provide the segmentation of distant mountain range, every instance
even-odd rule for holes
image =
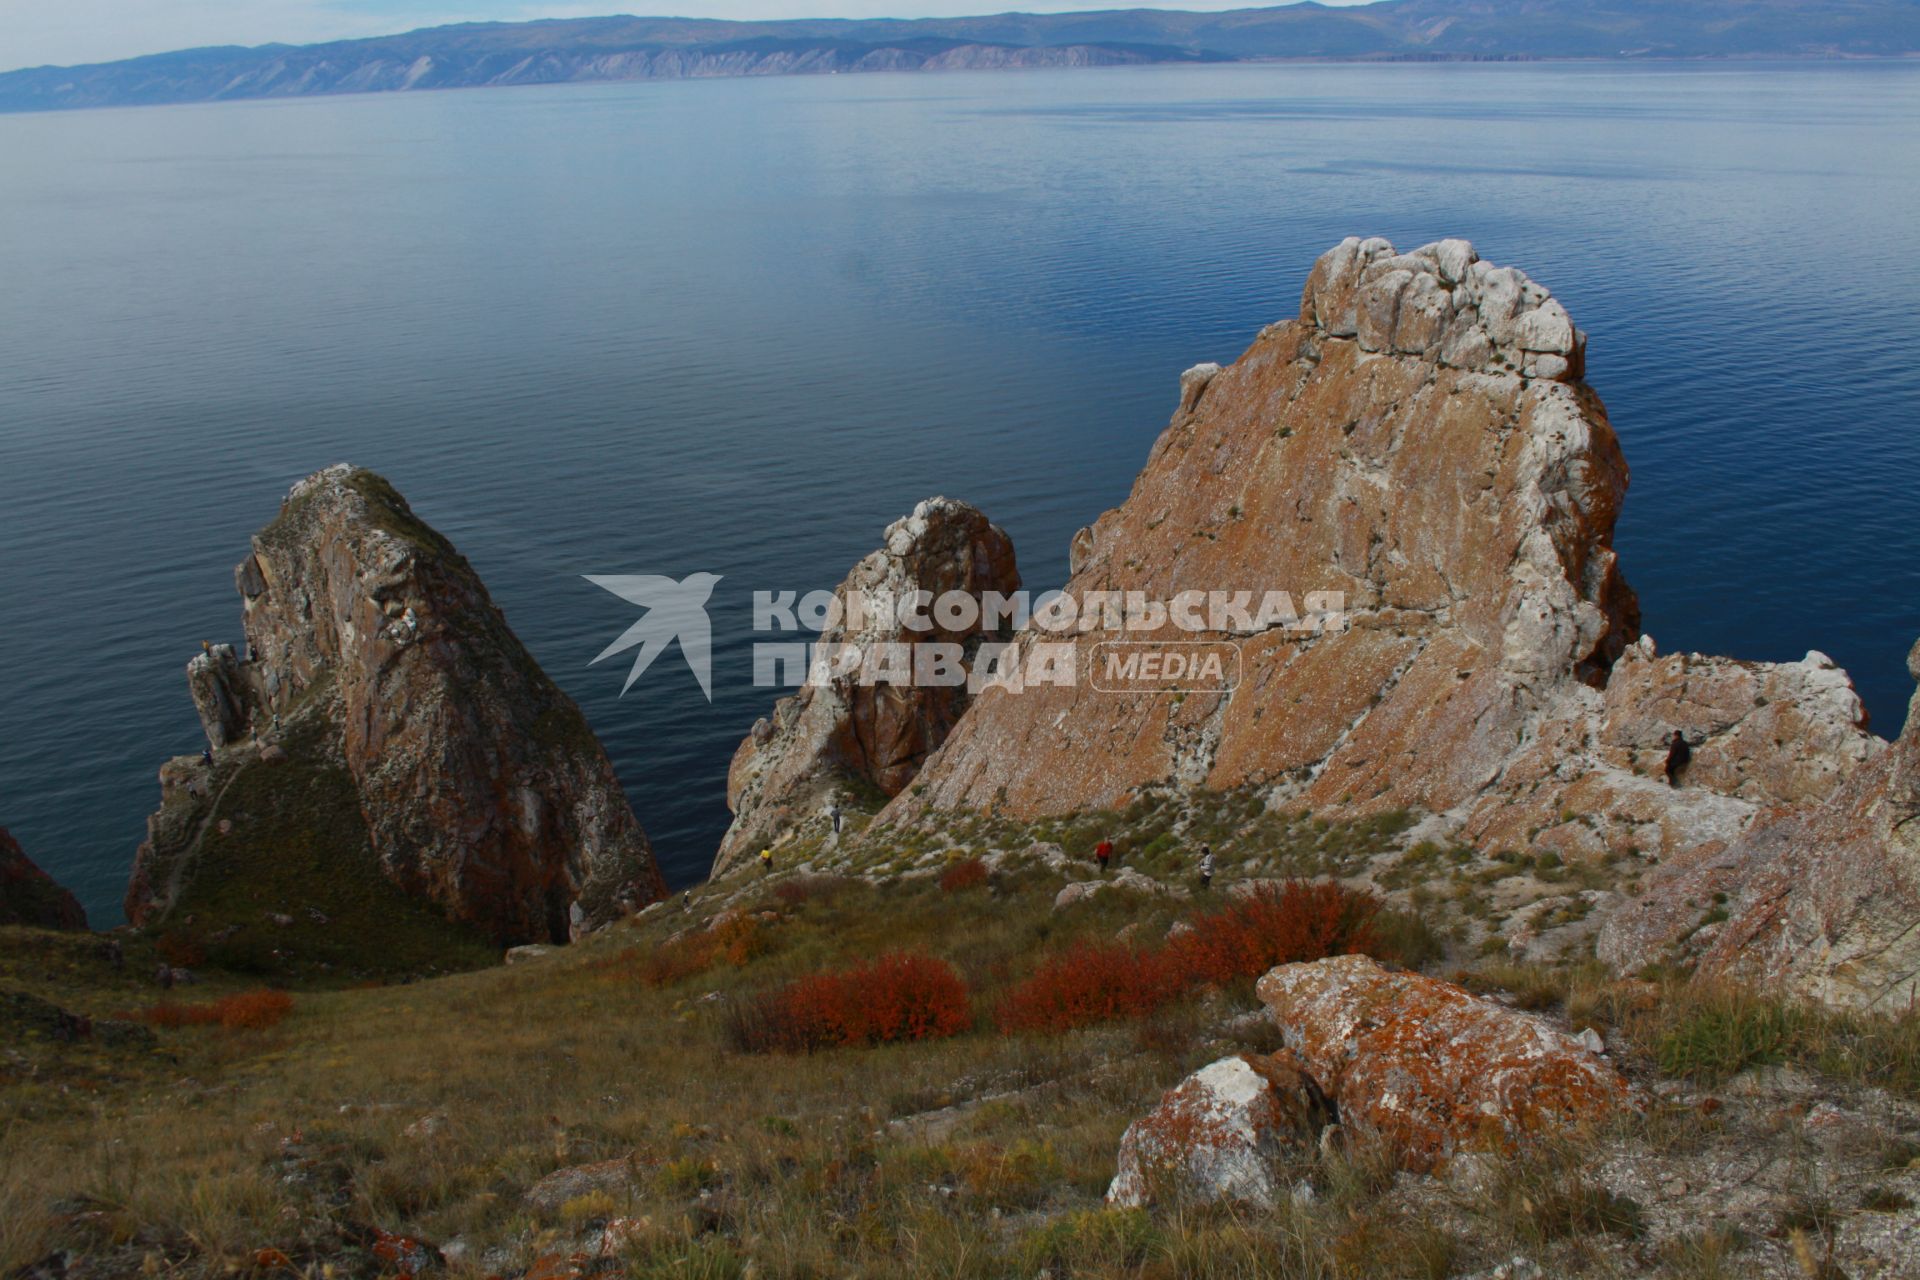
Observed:
[[[620,17],[455,25],[391,36],[314,45],[204,48],[73,68],[31,68],[0,74],[0,112],[368,92],[720,76],[1296,59],[1336,60],[1618,58],[1851,58],[1920,56],[1920,0],[1381,0],[1364,6],[1333,8],[1314,3],[1208,13],[1146,9],[950,18],[739,22],[700,19]]]

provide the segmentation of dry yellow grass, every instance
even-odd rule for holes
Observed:
[[[797,1056],[740,1055],[726,1046],[726,1002],[824,966],[908,945],[951,959],[984,1001],[1030,970],[1040,953],[1133,924],[1153,938],[1192,906],[1106,894],[1060,916],[1049,910],[1060,876],[1030,868],[954,894],[925,878],[814,883],[809,893],[775,893],[789,878],[753,881],[747,909],[767,913],[750,948],[716,949],[712,968],[649,986],[644,959],[676,932],[703,925],[731,886],[716,886],[540,961],[379,989],[300,992],[285,1023],[257,1032],[195,1027],[161,1032],[162,1054],[123,1054],[103,1073],[48,1083],[8,1078],[0,1096],[0,1275],[63,1247],[89,1258],[90,1276],[177,1274],[194,1278],[257,1270],[258,1250],[275,1249],[316,1280],[382,1272],[367,1246],[371,1227],[462,1247],[455,1276],[516,1275],[540,1255],[575,1250],[611,1218],[637,1219],[618,1267],[633,1276],[834,1277],[1441,1277],[1491,1263],[1515,1248],[1558,1250],[1565,1275],[1613,1275],[1638,1226],[1634,1208],[1595,1191],[1564,1158],[1514,1166],[1488,1190],[1444,1197],[1444,1213],[1429,1215],[1376,1152],[1306,1160],[1296,1173],[1313,1198],[1265,1215],[1173,1203],[1148,1213],[1108,1211],[1101,1201],[1122,1129],[1193,1068],[1233,1051],[1277,1044],[1244,995],[1204,994],[1149,1024],[1095,1028],[1059,1037],[1004,1037],[984,1026],[950,1040]],[[1643,1065],[1706,1008],[1674,983],[1660,1000],[1590,970],[1538,971],[1484,969],[1474,982],[1600,1025]],[[1680,1275],[1739,1265],[1736,1242],[1717,1238],[1639,1255]],[[525,1193],[554,1170],[618,1160],[629,1175],[535,1206]],[[1838,1039],[1803,1038],[1812,1065],[1846,1069]],[[1879,1046],[1882,1073],[1912,1034],[1881,1031],[1845,1042]],[[1336,833],[1339,848],[1363,847],[1373,834]]]

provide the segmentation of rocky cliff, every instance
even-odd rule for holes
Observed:
[[[735,815],[715,861],[715,874],[722,874],[786,831],[825,824],[825,809],[836,799],[851,808],[868,796],[893,797],[915,778],[927,757],[943,743],[971,699],[965,685],[920,686],[863,680],[858,670],[846,670],[779,701],[770,717],[759,720],[737,750],[728,775],[728,803]],[[936,496],[887,528],[882,546],[857,564],[835,591],[839,617],[817,638],[822,651],[866,655],[887,644],[956,645],[965,671],[983,642],[1010,637],[987,627],[984,617],[956,628],[929,614],[927,630],[909,628],[890,604],[926,591],[930,599],[957,591],[977,600],[990,591],[1009,597],[1021,586],[1013,546],[1006,534],[970,505]]]
[[[1444,241],[1402,255],[1385,241],[1348,239],[1314,264],[1296,318],[1270,326],[1231,367],[1199,366],[1182,377],[1179,405],[1126,502],[1074,538],[1069,596],[1119,592],[1166,603],[1187,592],[1344,596],[1346,625],[1317,630],[1213,620],[1205,632],[1114,630],[1104,618],[1076,634],[1078,684],[986,690],[884,820],[910,822],[936,811],[986,808],[1022,819],[1119,804],[1152,786],[1265,787],[1273,800],[1337,818],[1406,810],[1432,815],[1479,847],[1664,855],[1730,844],[1763,807],[1819,801],[1878,747],[1846,676],[1820,657],[1778,666],[1655,652],[1611,546],[1629,472],[1599,396],[1583,382],[1586,337],[1546,289],[1517,270],[1486,264],[1465,241]],[[1145,640],[1209,641],[1235,650],[1238,679],[1227,690],[1101,692],[1091,679],[1103,642]],[[1660,775],[1668,737],[1677,727],[1696,743],[1688,787],[1669,789]]]
[[[163,806],[150,821],[126,900],[129,917],[138,924],[281,919],[351,932],[366,903],[320,904],[344,880],[382,878],[403,901],[498,944],[556,941],[659,898],[665,886],[611,766],[577,706],[547,678],[511,631],[469,564],[377,474],[340,465],[300,481],[235,573],[245,613],[246,654],[213,645],[188,664],[189,687],[215,755],[211,766],[185,756],[162,769]],[[382,916],[401,910],[388,894],[375,893]]]
[[[1920,1005],[1920,693],[1915,694],[1900,739],[1850,775],[1825,802],[1770,814],[1733,846],[1656,870],[1637,898],[1608,919],[1597,940],[1600,957],[1625,972],[1672,958],[1698,961],[1701,972],[1772,986],[1834,1005],[1900,1014]],[[1909,655],[1909,670],[1920,681],[1920,644]]]
[[[16,839],[5,828],[0,828],[0,925],[20,925],[59,930],[84,930],[87,926],[86,914],[77,900],[29,859]]]

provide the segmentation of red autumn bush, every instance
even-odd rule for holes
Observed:
[[[955,893],[987,884],[989,873],[985,862],[976,856],[953,864],[942,873],[939,879],[940,888],[947,893]]]
[[[1237,979],[1257,977],[1277,965],[1311,961],[1342,954],[1376,954],[1381,946],[1373,924],[1381,904],[1368,892],[1350,890],[1333,881],[1289,881],[1277,889],[1265,887],[1221,910],[1192,919],[1192,930],[1171,941],[1167,948],[1171,965],[1188,985],[1223,985]]]
[[[767,941],[757,920],[742,913],[720,917],[710,928],[670,939],[638,958],[635,966],[641,983],[654,988],[668,986],[709,970],[723,961],[739,968],[767,949]]]
[[[1165,951],[1083,941],[1042,962],[1038,970],[1005,997],[996,1011],[996,1024],[1003,1033],[1063,1031],[1103,1021],[1144,1016],[1179,995],[1185,986],[1170,965]]]
[[[260,989],[230,995],[206,1004],[182,1004],[163,1003],[127,1016],[164,1028],[217,1025],[230,1029],[263,1029],[278,1025],[292,1009],[292,996],[283,991]]]
[[[919,953],[889,953],[863,966],[811,975],[735,1008],[730,1030],[736,1047],[751,1052],[806,1052],[846,1045],[863,1045],[942,1038],[967,1030],[972,1021],[967,985],[947,963]]]
[[[262,1029],[276,1025],[285,1018],[292,1008],[292,996],[282,991],[263,989],[228,996],[216,1002],[221,1026],[231,1029]]]
[[[1379,954],[1383,948],[1372,924],[1380,906],[1371,894],[1349,890],[1336,883],[1289,881],[1278,889],[1265,889],[1222,909],[1192,919],[1190,929],[1160,948],[1138,949],[1123,945],[1082,942],[1047,960],[1003,999],[996,1011],[996,1024],[1003,1033],[1060,1032],[1104,1021],[1142,1018],[1197,988],[1258,976],[1277,965],[1354,953]]]

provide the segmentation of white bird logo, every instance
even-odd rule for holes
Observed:
[[[679,581],[660,575],[583,575],[588,581],[649,611],[590,662],[590,666],[637,645],[641,646],[621,691],[622,697],[657,658],[677,638],[684,657],[710,703],[711,699],[711,623],[704,607],[721,575],[699,572]]]

